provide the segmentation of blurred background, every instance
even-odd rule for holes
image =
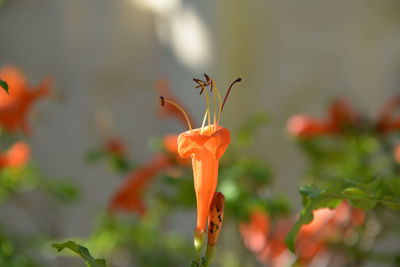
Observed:
[[[313,0],[300,2],[256,0],[252,1],[131,0],[0,0],[0,64],[15,64],[26,74],[30,84],[37,84],[46,76],[52,77],[54,84],[52,97],[36,104],[30,119],[34,131],[26,140],[31,146],[33,159],[45,174],[75,181],[82,192],[80,205],[70,205],[62,215],[59,235],[67,238],[73,236],[86,237],[93,229],[94,218],[102,211],[120,182],[113,174],[100,165],[88,166],[84,160],[85,153],[109,136],[118,135],[125,141],[131,158],[142,163],[152,157],[146,141],[151,137],[187,130],[174,120],[160,120],[158,112],[158,94],[154,84],[161,78],[169,81],[172,91],[190,111],[198,125],[204,114],[204,101],[194,89],[193,77],[201,77],[205,72],[213,77],[222,93],[239,75],[244,80],[232,90],[220,123],[232,130],[240,126],[250,114],[265,111],[269,113],[269,124],[256,134],[251,153],[269,162],[275,177],[272,193],[278,192],[288,196],[297,209],[301,209],[298,177],[304,168],[304,160],[285,130],[286,121],[293,114],[302,112],[320,117],[334,96],[346,96],[359,109],[374,118],[384,101],[400,88],[400,2],[393,0],[321,1]],[[10,204],[0,210],[0,221],[28,232],[35,228]],[[186,213],[188,223],[182,226],[188,237],[192,235],[194,217]],[[41,208],[36,206],[37,213],[32,216],[42,217]]]

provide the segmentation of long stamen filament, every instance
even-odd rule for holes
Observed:
[[[212,81],[214,89],[215,90],[217,95],[218,95],[219,103],[219,107],[221,107],[222,99],[221,101],[221,96],[218,89],[217,88],[215,84],[215,82],[213,79]],[[217,124],[218,126],[220,119],[221,113],[221,109],[219,109],[218,113]]]
[[[213,116],[214,114],[213,120],[213,124],[216,125],[216,91],[218,90],[214,89],[213,96],[214,103],[213,110],[214,111]],[[213,86],[213,82],[210,83],[211,89],[212,91]]]
[[[209,97],[206,89],[205,88],[203,83],[199,84],[201,85],[206,97],[207,106],[206,113],[207,115],[208,113],[208,123],[210,126],[211,122],[210,115],[209,100]]]
[[[181,111],[185,117],[189,127],[190,131],[192,131],[192,129],[190,121],[185,111],[177,104],[172,101],[169,100],[164,98],[163,96],[160,96],[160,104],[161,106],[165,106],[165,102],[169,103],[173,105],[179,109]]]
[[[242,80],[240,77],[238,78],[233,82],[232,83],[229,88],[227,93],[225,97],[221,107],[220,112],[222,112],[224,105],[231,90],[232,86],[236,83],[241,81]]]
[[[202,135],[203,131],[206,120],[208,113],[208,112],[207,110],[204,116],[201,128],[201,133]]]

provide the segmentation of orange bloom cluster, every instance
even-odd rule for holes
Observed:
[[[338,133],[342,131],[344,126],[350,124],[355,124],[359,121],[359,117],[353,109],[347,100],[340,98],[333,102],[329,109],[327,118],[323,119],[317,119],[304,114],[295,115],[290,118],[287,123],[287,128],[288,132],[294,136],[302,138],[308,138],[316,136],[332,134]]]
[[[2,169],[6,167],[20,167],[27,163],[29,161],[31,153],[30,152],[30,148],[26,143],[22,142],[16,142],[10,147],[8,151],[5,152],[0,154],[0,169]]]
[[[137,169],[130,174],[114,195],[109,205],[109,211],[112,213],[119,210],[127,212],[133,211],[138,213],[139,215],[143,215],[147,209],[142,198],[143,191],[144,191],[146,186],[151,182],[153,178],[163,170],[169,166],[170,166],[171,162],[165,155],[157,155],[146,164]]]
[[[360,118],[359,116],[345,99],[337,99],[329,108],[328,116],[324,119],[318,119],[302,114],[293,115],[287,122],[287,131],[294,136],[302,138],[308,138],[316,136],[340,133],[345,125],[354,125],[360,122]],[[400,116],[397,112],[400,105],[400,95],[397,95],[386,102],[381,110],[379,117],[375,125],[378,132],[382,134],[400,130]]]
[[[0,70],[0,78],[8,83],[9,89],[9,95],[4,92],[0,92],[0,125],[10,132],[14,132],[19,128],[26,134],[30,133],[30,128],[27,122],[27,115],[34,101],[49,93],[51,85],[50,79],[45,79],[40,85],[34,88],[30,87],[24,74],[16,67],[9,65],[5,65]]]
[[[314,220],[309,224],[303,225],[297,237],[296,244],[296,250],[298,258],[298,263],[302,266],[308,266],[318,256],[322,256],[329,251],[328,242],[334,242],[341,241],[352,234],[354,227],[361,226],[364,222],[365,215],[363,211],[356,208],[352,208],[345,200],[339,206],[332,210],[327,208],[320,209],[314,211]],[[254,253],[259,261],[266,265],[271,264],[274,266],[288,266],[293,260],[291,254],[286,247],[285,242],[285,238],[292,225],[288,219],[278,219],[273,227],[268,215],[262,211],[255,211],[250,216],[250,222],[241,224],[239,228],[245,245],[248,249]]]

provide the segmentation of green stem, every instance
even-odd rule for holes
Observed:
[[[204,267],[208,267],[212,261],[214,254],[215,254],[216,246],[212,246],[208,245],[207,246],[205,254],[205,262]]]

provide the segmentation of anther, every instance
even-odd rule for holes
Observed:
[[[169,100],[164,98],[163,96],[160,96],[160,105],[164,107],[166,102],[174,106],[181,111],[183,115],[184,115],[187,122],[190,130],[192,130],[192,129],[189,118],[188,117],[184,110],[177,104],[172,101]]]
[[[204,73],[204,75],[206,79],[207,83],[209,83],[210,79],[208,75]]]

